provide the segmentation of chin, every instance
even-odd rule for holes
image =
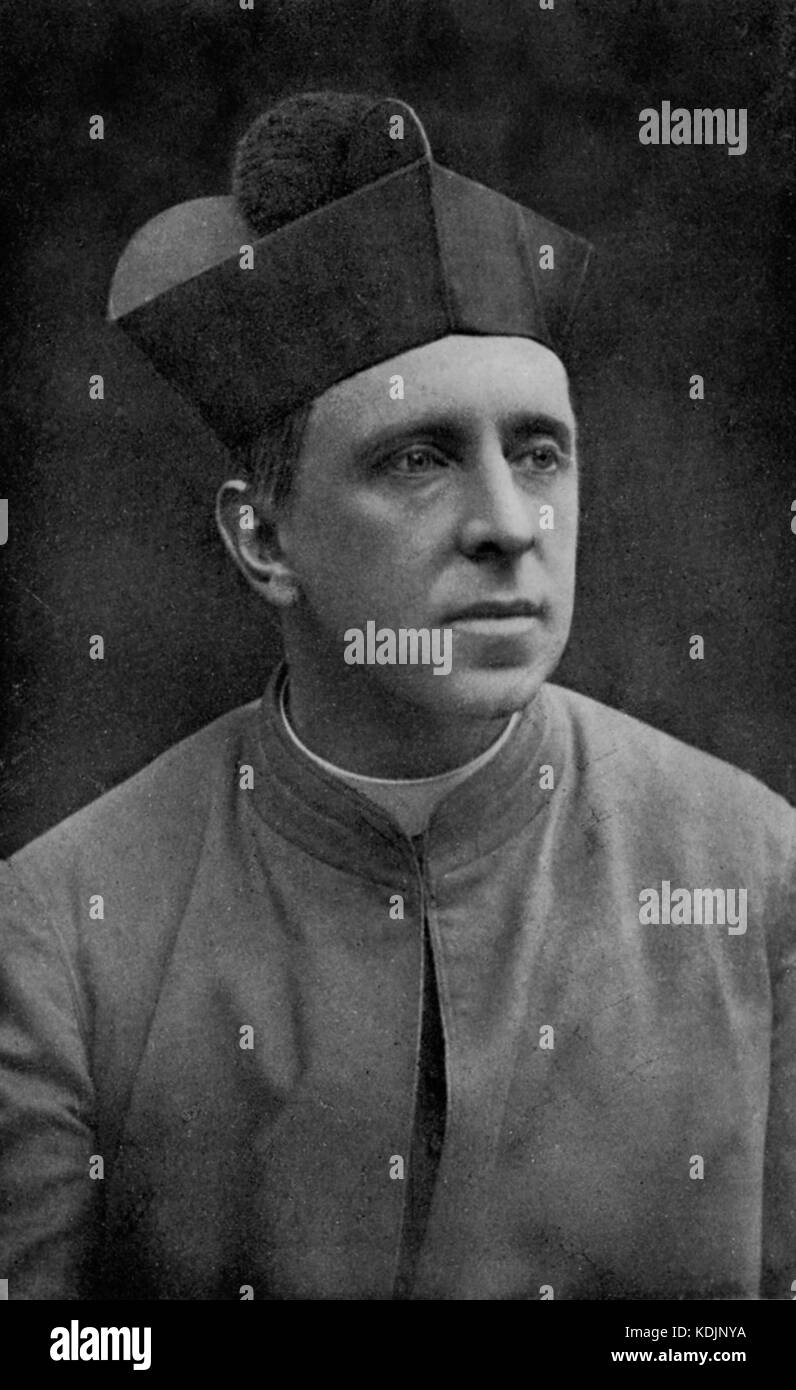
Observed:
[[[413,701],[437,712],[465,719],[492,720],[509,717],[532,702],[544,681],[548,678],[554,668],[554,664],[539,666],[535,663],[531,666],[453,670],[449,674],[424,681],[423,699]]]

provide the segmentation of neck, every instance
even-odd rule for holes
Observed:
[[[338,767],[362,775],[391,779],[429,777],[455,769],[476,757],[500,736],[511,716],[511,710],[491,718],[463,719],[446,710],[433,710],[400,700],[360,668],[352,672],[341,689],[326,678],[327,674],[318,664],[303,660],[300,653],[288,654],[289,694],[287,703],[291,725],[301,741],[315,754]]]

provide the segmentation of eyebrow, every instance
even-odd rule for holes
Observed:
[[[563,419],[547,414],[534,412],[530,414],[524,412],[518,415],[510,416],[507,423],[509,432],[521,438],[539,435],[550,435],[565,453],[572,452],[575,442],[575,429],[570,427]]]
[[[384,449],[424,434],[444,446],[452,448],[460,447],[472,440],[473,428],[455,416],[432,413],[377,431],[360,441],[355,450],[356,460],[363,460]],[[499,419],[500,434],[521,442],[542,435],[551,437],[566,454],[572,453],[575,441],[574,432],[566,422],[558,416],[532,411],[519,411]]]

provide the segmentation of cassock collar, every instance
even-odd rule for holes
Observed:
[[[261,702],[253,795],[258,811],[277,833],[333,866],[387,884],[416,871],[418,856],[433,860],[438,871],[445,872],[490,853],[525,826],[549,801],[550,791],[540,789],[540,764],[548,763],[559,773],[563,741],[549,689],[544,685],[496,756],[450,793],[435,809],[425,833],[411,841],[394,821],[373,802],[309,760],[286,734],[280,710],[280,695],[288,673],[284,663],[272,675]]]

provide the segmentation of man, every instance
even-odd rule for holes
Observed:
[[[315,94],[284,103],[254,125],[239,147],[232,199],[201,199],[169,211],[134,237],[113,280],[111,315],[233,450],[237,468],[217,496],[221,535],[243,573],[281,617],[286,657],[262,701],[227,715],[14,856],[3,883],[3,1268],[12,1298],[321,1299],[790,1299],[796,1274],[796,1038],[793,811],[751,777],[549,681],[567,641],[573,605],[577,510],[576,426],[562,353],[589,250],[583,242],[497,194],[434,165],[418,118],[400,102]]]

